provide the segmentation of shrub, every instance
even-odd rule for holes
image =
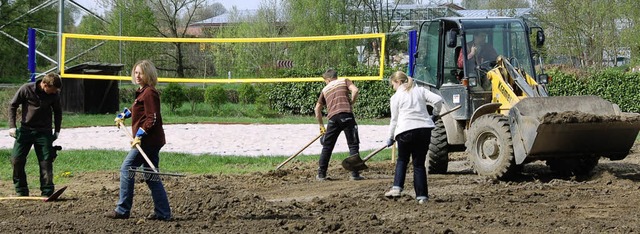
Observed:
[[[637,90],[640,89],[640,76],[636,73],[625,73],[621,71],[611,69],[587,73],[574,73],[556,69],[548,71],[552,79],[548,86],[550,96],[596,95],[618,105],[623,112],[640,112],[640,95],[637,95]]]
[[[240,103],[249,104],[255,103],[256,100],[258,95],[257,91],[253,84],[243,83],[238,89],[239,99]]]
[[[135,98],[135,93],[137,89],[137,87],[129,86],[124,86],[126,87],[121,87],[119,90],[119,95],[120,103],[125,105],[126,106],[130,106],[133,102]]]
[[[227,99],[228,102],[236,104],[237,103],[239,103],[239,94],[237,90],[233,89],[228,89],[224,91],[226,91]]]
[[[161,97],[163,101],[169,105],[171,112],[175,112],[176,110],[182,106],[183,102],[187,100],[184,89],[185,89],[183,85],[176,83],[169,83],[167,86],[162,89],[162,93]]]
[[[190,86],[185,92],[185,96],[187,100],[190,104],[191,109],[191,113],[195,113],[195,109],[198,103],[200,103],[204,102],[205,89],[197,86]]]
[[[281,83],[266,85],[260,92],[259,103],[269,103],[271,108],[279,113],[299,115],[313,115],[315,104],[322,89],[326,84],[323,82],[301,82],[297,83]],[[359,89],[359,97],[354,107],[354,114],[359,117],[368,118],[388,117],[390,115],[389,108],[389,99],[394,92],[388,85],[388,81],[383,80],[381,81],[356,81],[354,82]],[[352,76],[368,76],[377,75],[378,71],[370,68],[346,69],[342,70],[338,67],[339,77]],[[287,76],[292,77],[299,77],[320,76],[325,71],[321,69],[309,70],[289,70]],[[385,70],[384,76],[388,77],[394,70]]]
[[[10,103],[13,98],[13,97],[19,88],[19,86],[15,86],[17,87],[4,88],[0,88],[0,105],[2,106],[2,110],[0,112],[0,121],[2,121],[6,123],[8,123],[9,115],[9,109]],[[19,126],[19,124],[21,118],[21,114],[22,108],[18,108],[18,113],[16,113],[16,122]]]
[[[206,88],[204,97],[205,99],[205,103],[209,104],[214,110],[221,105],[227,102],[228,102],[228,97],[226,92],[224,88],[220,85],[213,85]]]

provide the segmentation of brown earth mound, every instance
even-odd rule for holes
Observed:
[[[577,123],[600,122],[620,122],[618,121],[633,123],[640,122],[640,114],[630,114],[632,113],[621,115],[596,115],[582,112],[574,111],[567,111],[565,112],[551,112],[544,115],[541,119],[542,123],[556,124],[571,123]]]

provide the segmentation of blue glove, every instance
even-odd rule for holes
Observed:
[[[131,117],[131,113],[129,109],[125,107],[123,110],[123,112],[118,114],[116,118],[125,119],[129,118]]]
[[[125,107],[122,113],[117,114],[116,118],[114,119],[115,125],[119,128],[121,124],[124,124],[124,119],[129,118],[131,117],[131,113],[128,108]]]
[[[142,138],[142,137],[147,135],[147,133],[140,127],[137,132],[135,137],[138,138]]]
[[[391,147],[395,142],[396,141],[392,138],[388,139],[387,143],[387,147]]]

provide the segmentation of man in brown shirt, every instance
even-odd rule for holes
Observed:
[[[338,79],[337,71],[333,69],[328,69],[323,75],[324,80],[327,85],[322,89],[315,107],[315,115],[320,127],[320,131],[324,134],[321,140],[323,147],[320,155],[318,173],[316,179],[322,181],[327,179],[327,172],[329,161],[337,139],[340,133],[344,131],[349,149],[350,155],[359,155],[359,139],[356,122],[352,110],[352,106],[356,101],[358,93],[358,88],[349,79]],[[327,116],[328,122],[326,130],[324,126],[322,112],[325,105],[327,108]],[[365,179],[359,175],[359,171],[351,171],[351,180],[360,180]]]

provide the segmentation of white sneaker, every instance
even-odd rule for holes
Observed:
[[[386,198],[387,197],[398,197],[402,196],[402,191],[401,189],[396,187],[392,187],[389,191],[384,194]]]
[[[324,181],[328,180],[328,177],[325,175],[320,175],[320,174],[316,176],[316,180],[319,181]]]
[[[417,200],[418,204],[426,204],[428,201],[428,197],[426,197],[420,196],[422,197],[418,197]]]

